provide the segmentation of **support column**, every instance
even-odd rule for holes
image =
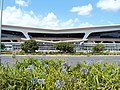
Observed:
[[[28,32],[22,32],[26,38],[27,39],[29,40],[30,38],[28,34]]]
[[[87,38],[90,34],[90,32],[86,32],[83,38],[83,39],[87,39]]]

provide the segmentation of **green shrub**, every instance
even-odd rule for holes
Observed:
[[[5,47],[5,46],[2,42],[1,45],[0,49],[4,49]]]
[[[12,51],[3,51],[5,52],[0,52],[3,54],[12,54]]]
[[[24,59],[20,62],[17,61],[15,65],[12,67],[1,65],[0,68],[0,90],[120,90],[120,67],[119,65],[117,66],[113,64],[105,63],[93,63],[88,65],[84,63],[78,64],[76,66],[72,66],[62,60],[46,60],[40,61],[36,59],[32,58],[27,58],[29,59]]]
[[[64,53],[72,53],[76,51],[74,51],[75,45],[68,42],[61,42],[59,43],[55,43],[54,45],[54,49],[55,47],[58,51],[59,50]]]
[[[21,49],[27,53],[34,53],[36,49],[37,51],[39,47],[38,46],[37,42],[34,40],[29,40],[25,41],[25,42],[21,44]]]
[[[93,50],[93,52],[97,53],[105,51],[104,50],[105,46],[102,44],[97,44],[92,48]]]
[[[25,52],[23,51],[17,51],[16,54],[19,55],[25,55]]]

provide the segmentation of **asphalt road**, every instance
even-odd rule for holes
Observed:
[[[113,63],[120,64],[120,55],[103,55],[89,56],[85,56],[79,55],[81,56],[76,56],[72,55],[74,56],[70,55],[16,55],[16,58],[12,58],[12,55],[1,55],[1,63],[5,64],[3,65],[9,64],[11,67],[15,62],[17,59],[19,61],[23,58],[28,58],[28,57],[32,58],[36,58],[40,60],[48,60],[52,59],[56,60],[59,59],[66,60],[69,64],[74,65],[78,63],[85,62],[89,64],[89,63],[96,62],[101,62],[105,61],[103,62]]]

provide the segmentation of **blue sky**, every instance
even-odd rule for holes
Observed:
[[[107,25],[120,24],[120,0],[4,0],[3,17],[3,24],[13,25],[22,26],[40,27],[49,28],[68,28],[75,27],[92,26]]]

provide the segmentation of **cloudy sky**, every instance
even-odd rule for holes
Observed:
[[[2,23],[6,25],[28,26],[33,27],[56,28],[64,28],[77,27],[92,26],[107,25],[120,24],[120,0],[4,0],[3,9],[3,21]]]

